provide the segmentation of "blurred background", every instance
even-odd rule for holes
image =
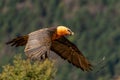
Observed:
[[[90,60],[94,67],[93,66],[93,71],[89,72],[84,72],[68,63],[68,62],[61,59],[62,60],[58,63],[57,72],[55,78],[55,80],[120,80],[120,0],[0,0],[0,66],[2,66],[11,62],[14,55],[17,54],[22,53],[24,56],[24,47],[14,48],[9,47],[11,46],[6,46],[5,42],[17,36],[18,35],[23,35],[41,28],[55,26],[59,25],[63,25],[68,26],[71,30],[75,32],[74,36],[69,37],[69,40],[76,44],[86,57]],[[2,69],[1,67],[0,70]]]

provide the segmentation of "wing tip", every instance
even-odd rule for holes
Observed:
[[[89,65],[85,68],[82,68],[83,71],[87,71],[88,72],[93,71],[93,66],[91,64],[87,64]]]

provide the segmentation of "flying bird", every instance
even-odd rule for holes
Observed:
[[[72,35],[74,34],[68,27],[64,26],[56,26],[58,27],[53,27],[40,29],[36,31],[30,33],[26,35],[15,37],[17,38],[12,39],[12,40],[7,42],[7,44],[11,44],[9,45],[17,47],[20,46],[25,46],[25,47],[24,51],[27,57],[31,59],[39,60],[43,60],[47,58],[48,58],[48,54],[53,54],[49,52],[52,51],[54,52],[70,63],[71,63],[75,66],[82,69],[84,71],[88,71],[92,70],[92,66],[91,64],[81,52],[77,47],[76,45],[75,45],[66,38],[65,36]]]

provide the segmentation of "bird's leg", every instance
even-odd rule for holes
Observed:
[[[45,58],[48,58],[48,55],[46,51]]]
[[[44,60],[48,58],[48,54],[47,51],[41,56],[41,60]]]
[[[45,60],[45,55],[44,53],[41,57],[41,60]]]
[[[48,59],[49,61],[49,56],[48,55],[50,54],[50,50],[47,50],[45,54],[45,59]]]

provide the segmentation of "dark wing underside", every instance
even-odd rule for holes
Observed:
[[[58,54],[59,55],[63,58],[67,60],[68,60],[68,62],[72,63],[74,65],[79,68],[80,68],[84,71],[88,71],[92,70],[92,65],[90,63],[83,55],[76,46],[67,39],[64,37],[61,38],[57,40],[53,41],[51,48],[51,50]]]

